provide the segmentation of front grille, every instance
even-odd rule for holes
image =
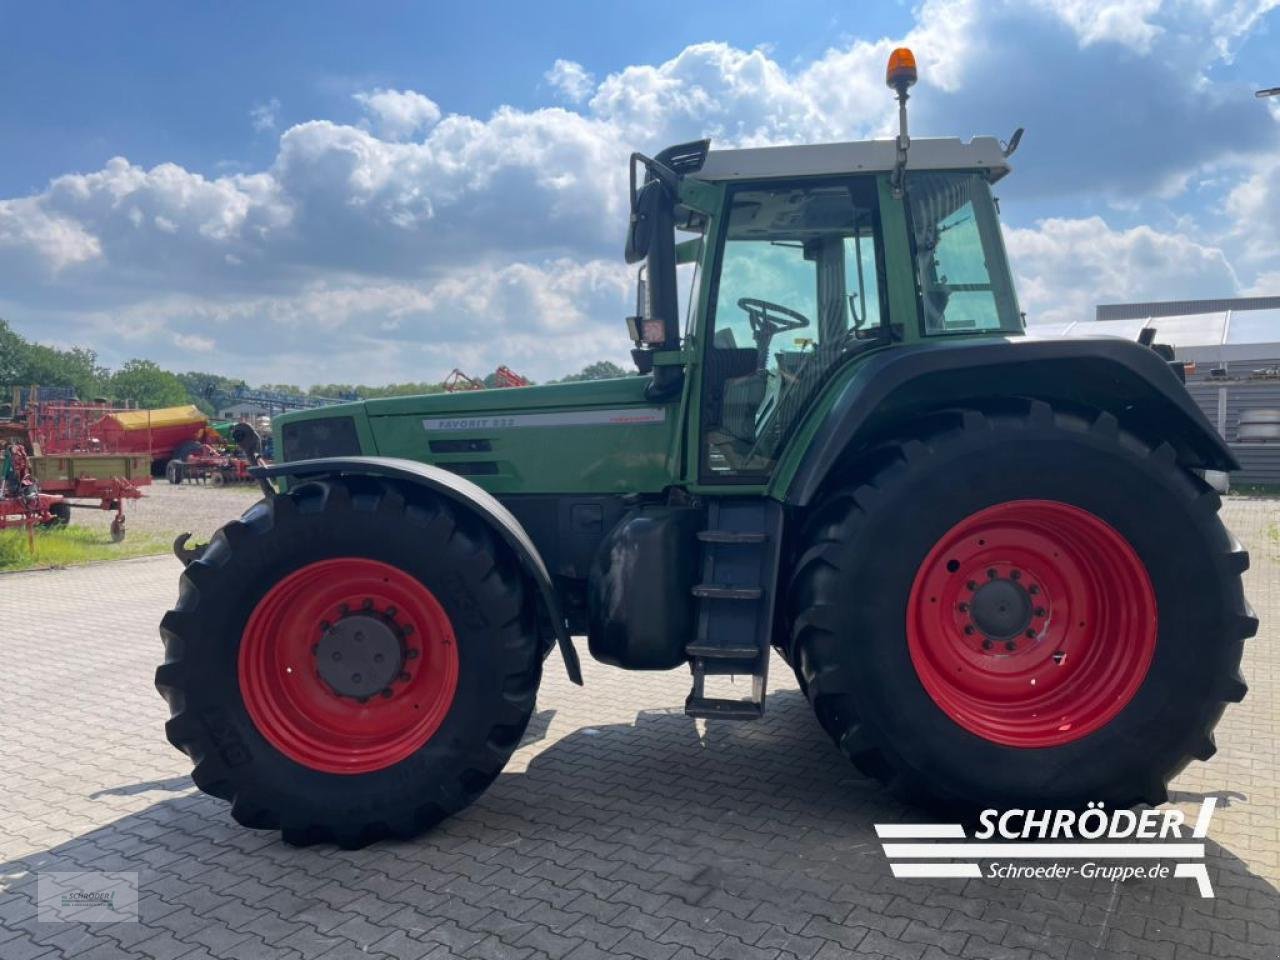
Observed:
[[[328,418],[302,420],[286,423],[283,428],[283,457],[289,461],[359,455],[361,451],[353,417],[332,417]]]

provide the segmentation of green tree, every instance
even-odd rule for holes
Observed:
[[[141,359],[131,359],[112,375],[109,389],[117,401],[130,401],[143,408],[150,409],[188,404],[192,399],[182,381],[173,373],[162,369],[152,361]]]
[[[236,390],[246,386],[243,380],[237,380],[219,375],[192,371],[176,375],[192,400],[205,414],[213,416],[234,394]]]
[[[555,382],[562,383],[614,379],[633,375],[635,371],[629,371],[609,360],[601,360],[588,365],[576,374],[570,374]]]
[[[77,347],[63,350],[29,342],[12,330],[4,321],[0,319],[0,385],[37,385],[49,387],[72,387],[80,398],[91,398],[101,393],[107,374],[106,369],[99,365],[95,351]]]

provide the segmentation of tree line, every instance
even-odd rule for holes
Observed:
[[[210,416],[239,391],[252,390],[337,399],[363,399],[436,393],[444,391],[441,382],[410,382],[380,385],[350,384],[318,384],[307,388],[288,384],[261,384],[252,388],[243,380],[202,372],[174,373],[149,360],[134,358],[112,371],[100,362],[95,351],[80,347],[61,349],[30,342],[12,330],[4,320],[0,318],[0,387],[39,385],[45,387],[71,388],[80,400],[100,399],[151,409],[193,403]],[[587,365],[579,372],[550,382],[571,382],[628,376],[629,371],[608,360]],[[483,378],[487,386],[497,385],[494,372]]]

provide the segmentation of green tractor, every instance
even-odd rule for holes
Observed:
[[[840,752],[902,796],[943,809],[1161,804],[1169,780],[1191,760],[1210,758],[1216,721],[1246,690],[1238,664],[1257,623],[1241,591],[1248,556],[1224,527],[1202,471],[1235,469],[1233,456],[1188,395],[1169,351],[1117,338],[1039,339],[1024,332],[991,188],[1009,171],[1008,150],[993,138],[908,140],[904,104],[915,66],[900,52],[890,64],[903,124],[897,140],[720,151],[702,140],[633,159],[627,260],[638,268],[636,316],[627,319],[638,375],[611,380],[373,400],[287,414],[274,421],[278,464],[256,470],[265,497],[195,552],[184,548],[179,600],[160,625],[167,656],[155,679],[171,709],[167,738],[194,761],[195,784],[230,803],[235,820],[299,843],[412,836],[474,801],[498,775],[526,731],[547,657],[556,648],[570,679],[582,683],[573,637],[584,635],[595,659],[634,671],[690,668],[687,714],[717,722],[760,717],[772,652],[787,663]]]

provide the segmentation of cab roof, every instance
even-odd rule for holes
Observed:
[[[896,144],[894,140],[867,141],[709,151],[700,169],[688,175],[704,181],[720,181],[886,172],[895,168]],[[977,170],[984,171],[989,181],[994,182],[1009,172],[1009,164],[998,139],[988,136],[977,136],[966,142],[958,138],[933,138],[911,139],[906,171]]]

